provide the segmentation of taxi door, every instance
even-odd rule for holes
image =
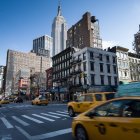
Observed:
[[[121,131],[121,139],[128,139],[139,140],[140,138],[140,100],[130,100],[130,102],[124,106],[122,113],[122,118],[119,122]]]
[[[117,119],[118,119],[120,118],[116,118],[111,120],[111,118],[109,117],[94,117],[92,118],[86,118],[84,122],[84,127],[85,125],[88,135],[89,139],[102,140],[116,140],[120,139],[120,132],[118,131],[119,129],[118,127],[114,127],[115,125],[116,123],[117,125]],[[109,125],[114,125],[113,127],[109,127]],[[110,124],[110,120],[112,121]]]
[[[80,112],[83,112],[89,109],[90,107],[94,102],[93,95],[85,95],[84,101],[80,103],[79,102]]]
[[[78,113],[83,112],[83,104],[85,99],[85,95],[81,95],[83,96],[79,96],[77,102],[75,102],[73,106],[74,106],[75,113],[76,112],[80,112]]]
[[[117,140],[121,138],[122,132],[121,127],[121,123],[122,119],[120,111],[121,113],[121,108],[123,104],[123,102],[121,101],[111,101],[99,106],[91,111],[91,115],[93,111],[93,116],[89,115],[88,122],[88,126],[86,122],[86,126],[88,130],[90,139],[108,140]],[[95,133],[93,135],[93,132],[97,132]]]

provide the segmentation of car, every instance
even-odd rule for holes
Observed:
[[[23,99],[21,97],[17,97],[14,99],[14,103],[23,103]]]
[[[9,104],[10,102],[8,98],[3,98],[0,100],[0,104]]]
[[[32,100],[31,104],[34,105],[40,105],[45,104],[43,105],[48,105],[48,99],[46,97],[40,96],[38,97],[37,97],[33,100]]]
[[[74,117],[76,113],[81,113],[87,110],[92,107],[97,105],[101,103],[111,99],[115,97],[115,92],[99,92],[95,93],[90,93],[84,94],[78,97],[76,101],[69,102],[67,106],[68,108],[68,112],[70,117]]]
[[[108,101],[90,109],[74,118],[72,122],[72,133],[73,137],[77,140],[119,140],[117,139],[124,140],[124,139],[131,140],[139,140],[140,136],[140,97],[123,97],[114,99]]]

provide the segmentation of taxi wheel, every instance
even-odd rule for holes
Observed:
[[[78,125],[76,128],[75,132],[76,138],[76,140],[88,140],[87,132],[86,131],[82,125]]]
[[[34,105],[33,102],[30,104]]]
[[[75,115],[75,113],[72,107],[70,107],[69,106],[68,111],[70,117],[74,117]]]

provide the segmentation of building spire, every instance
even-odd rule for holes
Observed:
[[[61,5],[60,0],[59,0],[58,7],[58,11],[57,16],[61,16]]]

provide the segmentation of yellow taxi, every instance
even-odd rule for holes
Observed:
[[[37,97],[33,100],[32,101],[32,105],[40,105],[45,104],[43,105],[48,105],[48,99],[45,98],[47,97],[40,96],[38,97]]]
[[[115,94],[114,92],[98,92],[96,93],[90,93],[84,94],[78,97],[76,101],[69,102],[68,105],[68,110],[69,116],[74,117],[76,113],[81,113],[89,109],[94,106],[101,104],[101,103],[114,98]]]
[[[8,98],[3,98],[0,100],[0,104],[9,104],[10,102]]]
[[[95,107],[81,114],[73,119],[72,126],[72,133],[74,137],[78,140],[119,140],[117,139],[124,140],[139,140],[140,138],[140,97],[121,97],[123,98],[119,98],[113,99]]]

